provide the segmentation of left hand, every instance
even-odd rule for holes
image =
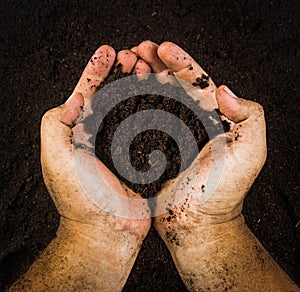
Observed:
[[[66,222],[72,222],[72,226],[80,225],[79,229],[84,232],[85,226],[93,226],[93,234],[87,232],[86,236],[94,237],[95,229],[99,230],[99,236],[106,237],[108,233],[115,241],[124,240],[124,236],[132,239],[134,244],[140,246],[150,227],[150,219],[136,219],[120,218],[105,211],[93,203],[87,195],[80,183],[74,161],[73,152],[72,138],[77,125],[78,118],[86,111],[98,86],[103,82],[108,75],[116,59],[121,63],[124,71],[132,69],[135,65],[137,59],[133,53],[128,55],[121,52],[116,56],[114,49],[108,46],[101,46],[94,54],[88,63],[73,93],[66,103],[56,108],[49,110],[43,117],[41,128],[41,159],[44,181],[62,219]],[[115,192],[121,196],[138,198],[139,196],[122,184],[115,176],[100,160],[96,159],[98,169],[98,173],[91,173],[90,169],[83,167],[79,169],[83,176],[96,178],[91,182],[96,183],[98,177],[106,183],[94,187],[104,196],[109,192]],[[87,151],[79,149],[81,157],[80,159],[84,162],[95,158]],[[88,144],[88,135],[85,134],[83,143]],[[123,208],[127,206],[119,206]]]

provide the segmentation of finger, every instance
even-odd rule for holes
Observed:
[[[78,83],[75,88],[74,92],[77,92],[82,94],[84,98],[89,98],[94,95],[100,85],[108,75],[114,63],[116,57],[116,53],[112,47],[106,45],[102,45],[104,46],[99,47],[90,60],[86,66]]]
[[[217,104],[215,96],[216,86],[212,80],[204,70],[198,64],[191,56],[174,43],[169,42],[165,42],[160,45],[157,51],[158,56],[162,61],[179,80],[183,80],[193,86],[186,86],[186,83],[181,85],[186,89],[188,94],[194,99],[200,102],[201,107],[207,110],[212,110],[217,107]]]
[[[71,146],[70,138],[72,135],[72,130],[71,128],[75,125],[77,120],[81,114],[83,109],[84,103],[84,99],[81,93],[74,93],[67,101],[66,103],[56,108],[52,109],[45,113],[42,120],[41,127],[42,141],[48,140],[47,144],[53,146],[53,150],[57,148],[57,139],[66,146]]]
[[[158,45],[148,40],[147,41],[143,41],[138,47],[138,55],[146,62],[150,65],[155,73],[159,73],[164,71],[168,69],[166,65],[161,61],[157,54]]]
[[[68,101],[68,102],[59,107],[52,109],[45,113],[42,119],[41,126],[41,153],[42,163],[47,161],[47,165],[53,164],[53,161],[69,161],[72,157],[72,130],[71,128],[76,122],[81,113],[83,104],[83,98],[81,94],[74,94]]]
[[[81,93],[74,93],[66,102],[61,108],[61,116],[60,121],[66,125],[70,127],[72,127],[76,122],[82,111],[84,104],[84,99]]]
[[[215,89],[216,89],[215,85],[210,78],[208,79],[202,77],[202,75],[209,77],[208,75],[198,64],[191,56],[178,46],[176,44],[169,42],[163,42],[159,47],[157,51],[158,56],[167,67],[173,72],[177,74],[181,77],[182,76],[185,81],[192,83],[196,83],[195,86],[199,86],[202,90],[210,86]],[[207,81],[202,84],[195,79],[200,78]]]
[[[138,46],[135,46],[131,48],[131,51],[134,52],[138,57]]]
[[[123,50],[117,53],[117,61],[116,65],[120,65],[121,67],[121,71],[124,73],[130,73],[133,69],[137,61],[137,57],[135,53],[130,50]]]
[[[236,123],[231,129],[228,135],[231,140],[231,143],[237,146],[241,152],[246,152],[241,155],[248,156],[247,152],[252,153],[248,150],[255,148],[255,158],[264,162],[266,154],[266,129],[263,109],[261,105],[252,101],[239,98],[236,97],[229,88],[223,85],[218,88],[216,94],[220,112],[230,120]],[[240,143],[244,145],[244,147],[240,147]]]
[[[229,119],[237,123],[241,122],[252,117],[263,119],[263,109],[261,105],[252,101],[239,98],[226,86],[222,85],[217,90],[217,99],[220,111]]]
[[[140,59],[136,63],[133,70],[133,74],[136,74],[139,81],[149,78],[148,77],[151,72],[151,68],[145,61]]]
[[[153,70],[156,74],[156,78],[159,83],[164,84],[168,83],[174,86],[178,86],[178,83],[172,75],[170,78],[170,71],[167,67],[160,59],[157,53],[158,45],[150,41],[143,41],[138,47],[138,55],[146,62],[151,66]]]
[[[75,93],[69,98],[67,102],[59,107],[52,109],[45,113],[42,119],[41,126],[41,158],[44,165],[50,165],[54,164],[54,161],[67,161],[71,160],[72,156],[72,128],[75,124],[81,113],[84,104],[84,100],[83,96],[79,93]]]

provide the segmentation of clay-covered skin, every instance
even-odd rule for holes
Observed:
[[[288,277],[274,261],[244,223],[242,215],[234,220],[221,224],[215,224],[196,227],[192,224],[178,227],[174,222],[177,219],[171,219],[169,231],[162,231],[162,228],[157,225],[171,253],[177,268],[183,280],[189,291],[299,291],[299,289]]]
[[[41,159],[44,181],[61,217],[60,224],[56,237],[43,252],[40,257],[20,279],[11,287],[10,291],[76,291],[80,290],[97,291],[121,291],[131,270],[143,240],[150,227],[150,219],[135,220],[122,218],[111,215],[98,207],[89,199],[79,183],[73,159],[72,136],[76,128],[76,122],[85,107],[87,114],[91,97],[108,75],[115,61],[116,54],[110,46],[102,46],[94,54],[87,65],[72,95],[66,103],[49,111],[44,115],[41,126]],[[98,160],[98,173],[90,173],[88,168],[80,169],[88,176],[102,177],[106,184],[98,185],[98,189],[106,193],[112,191],[116,192],[122,196],[139,196],[120,183],[118,179]],[[83,148],[80,152],[82,160],[95,159]],[[125,59],[123,68],[130,66],[133,68],[134,64],[128,64]],[[88,144],[87,135],[82,142]]]
[[[224,134],[226,141],[225,148],[218,138],[211,141],[204,147],[189,169],[173,180],[168,182],[160,193],[174,193],[177,185],[184,186],[180,189],[185,197],[182,203],[165,214],[154,219],[156,228],[168,247],[180,274],[188,289],[192,291],[300,291],[297,287],[271,258],[245,224],[241,212],[244,197],[260,171],[266,159],[266,135],[264,113],[261,105],[254,102],[237,98],[225,85],[218,88],[211,82],[211,91],[215,91],[215,96],[209,95],[215,100],[221,113],[232,123],[230,131]],[[177,72],[185,72],[180,76],[189,82],[194,82],[203,71],[199,65],[186,53],[180,48],[174,44],[168,42],[162,44],[158,50],[160,58],[177,77]],[[207,183],[207,177],[212,167],[223,167],[222,176],[206,201],[200,203],[200,199],[213,187]],[[189,186],[189,178],[197,176],[196,182],[193,186]],[[193,70],[184,70],[192,64]],[[224,166],[221,157],[225,157]],[[211,148],[217,150],[212,154]],[[172,52],[171,58],[168,52]]]
[[[208,75],[197,63],[192,57],[185,52],[179,47],[170,42],[165,42],[158,48],[157,53],[159,57],[169,69],[170,72],[176,76],[179,80],[183,80],[191,84],[195,87],[192,92],[188,92],[194,99],[199,101],[202,108],[206,110],[211,111],[218,107],[215,96],[216,91],[216,87],[213,81]],[[198,96],[200,92],[205,98],[200,100]]]
[[[67,219],[61,218],[60,224],[56,238],[52,241],[34,264],[30,268],[8,291],[117,291],[121,291],[126,281],[141,245],[141,238],[137,238],[136,234],[124,230],[114,231],[110,229],[104,230],[100,230],[98,226],[87,225]]]

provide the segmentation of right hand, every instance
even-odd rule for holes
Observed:
[[[189,233],[195,233],[195,237],[201,237],[202,232],[208,232],[211,226],[229,221],[239,217],[242,207],[243,199],[259,173],[266,159],[266,135],[264,114],[261,105],[251,101],[238,98],[225,86],[216,87],[213,81],[209,78],[209,86],[203,89],[198,88],[199,95],[204,96],[205,100],[199,100],[194,91],[191,97],[199,101],[199,105],[210,111],[216,108],[231,122],[230,131],[219,136],[210,141],[201,151],[190,167],[176,178],[166,183],[159,194],[179,194],[184,198],[183,202],[167,213],[155,218],[155,223],[157,230],[168,246],[181,244]],[[145,58],[157,73],[163,71],[189,83],[193,83],[206,72],[195,62],[195,60],[174,43],[166,42],[159,46],[147,41],[140,44],[138,48],[139,55]],[[222,173],[217,185],[212,185],[208,178],[213,167],[221,168]],[[187,183],[187,177],[191,182],[195,181],[194,186]],[[146,57],[155,56],[150,63]],[[226,143],[222,143],[221,138],[225,138]],[[204,196],[206,200],[201,201]],[[156,63],[160,63],[159,67]],[[156,68],[160,68],[157,72]],[[164,70],[161,69],[164,65]]]

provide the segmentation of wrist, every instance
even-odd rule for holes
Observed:
[[[97,289],[104,291],[121,291],[129,275],[142,243],[142,241],[137,239],[136,235],[130,232],[123,230],[115,230],[105,229],[95,225],[82,223],[61,217],[60,224],[57,233],[57,239],[63,244],[70,246],[73,251],[72,257],[76,257],[80,264],[84,262],[88,269],[97,279]]]
[[[260,243],[245,224],[243,216],[241,215],[228,221],[204,227],[196,227],[195,229],[185,233],[186,236],[182,238],[179,245],[169,247],[171,253],[178,270],[183,280],[190,291],[230,291],[298,291],[293,283],[273,260]]]
[[[184,216],[178,212],[169,211],[169,216],[164,216],[155,219],[155,226],[159,233],[166,243],[170,250],[179,248],[182,246],[189,248],[190,245],[197,245],[201,246],[210,241],[214,241],[242,225],[245,224],[244,219],[241,213],[242,204],[240,204],[230,212],[223,212],[219,209],[218,212],[213,212],[205,209],[205,207],[199,211],[199,205],[194,208],[193,204],[185,211]]]
[[[10,291],[43,291],[47,290],[56,291],[121,291],[129,274],[132,267],[139,248],[133,235],[131,239],[126,233],[121,241],[116,232],[109,232],[102,230],[97,226],[85,224],[61,217],[60,225],[58,229],[56,238],[51,242],[41,255],[25,274],[11,287]]]
[[[102,263],[105,259],[110,260],[116,259],[118,261],[122,261],[127,262],[140,248],[142,243],[133,232],[122,230],[105,229],[96,225],[83,223],[73,220],[61,217],[59,227],[57,231],[57,240],[63,241],[74,246],[82,250],[87,257],[90,257],[94,260],[98,260]],[[112,250],[111,246],[115,248]]]
[[[205,224],[199,224],[191,226],[190,224],[178,225],[175,229],[171,228],[172,229],[167,228],[162,235],[166,242],[170,250],[185,250],[190,251],[194,249],[196,250],[204,248],[207,245],[221,241],[225,238],[230,234],[235,233],[245,225],[245,221],[243,215],[240,213],[239,215],[226,221],[221,220],[219,221],[206,221]],[[171,236],[173,240],[170,240]]]

